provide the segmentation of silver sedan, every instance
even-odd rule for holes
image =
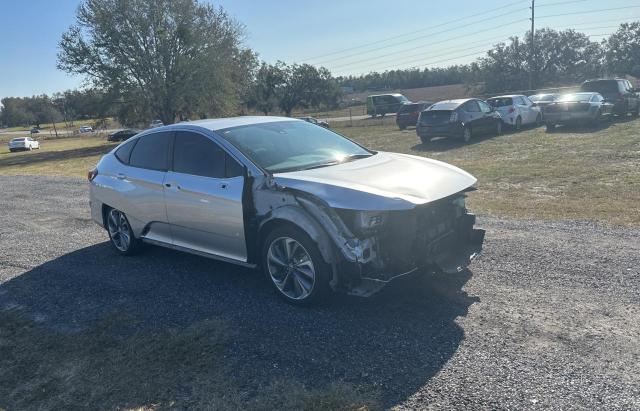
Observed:
[[[480,250],[484,239],[484,230],[474,228],[475,218],[465,207],[465,197],[477,180],[473,176],[451,165],[421,157],[369,150],[336,133],[301,120],[275,117],[240,117],[227,119],[205,120],[156,128],[134,136],[105,155],[89,174],[92,219],[107,230],[113,248],[122,255],[134,254],[144,242],[263,270],[279,295],[293,303],[310,303],[331,290],[362,296],[372,295],[393,279],[418,270],[456,272],[464,268]]]

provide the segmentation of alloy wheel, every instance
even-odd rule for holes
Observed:
[[[127,220],[124,214],[118,210],[113,209],[109,211],[108,220],[108,229],[112,243],[120,252],[127,252],[131,245],[131,237],[132,239],[131,229]]]
[[[279,237],[272,241],[267,252],[267,268],[271,279],[281,293],[287,297],[294,300],[302,300],[308,297],[313,290],[316,280],[316,274],[314,265],[310,255],[304,247],[299,242],[292,238],[288,237]]]

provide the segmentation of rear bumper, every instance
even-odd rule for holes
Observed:
[[[453,123],[455,124],[448,123],[450,124],[438,125],[428,125],[418,124],[416,128],[416,132],[419,137],[462,137],[464,128],[461,123]]]
[[[591,120],[595,118],[595,113],[588,111],[583,112],[545,112],[544,117],[545,121],[551,123],[559,124],[568,123],[572,123],[587,120]]]

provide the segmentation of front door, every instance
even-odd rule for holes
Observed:
[[[171,226],[174,245],[239,261],[247,261],[247,253],[244,233],[243,206],[242,202],[244,182],[243,170],[236,161],[209,137],[199,133],[188,131],[178,131],[175,135],[173,154],[173,164],[165,179],[165,197],[168,219]]]

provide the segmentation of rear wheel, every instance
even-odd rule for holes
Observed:
[[[301,230],[292,226],[285,226],[273,230],[265,239],[262,251],[262,261],[263,269],[277,293],[289,303],[301,305],[309,304],[317,300],[329,291],[330,266],[324,261],[315,243]]]
[[[462,136],[462,140],[466,143],[469,143],[471,140],[473,136],[472,129],[468,126],[464,128]]]
[[[106,224],[111,244],[118,253],[122,255],[133,255],[138,249],[140,244],[140,240],[136,239],[126,216],[124,213],[116,209],[109,209],[106,213]]]
[[[549,133],[553,132],[555,129],[556,125],[552,123],[546,123],[546,132]]]

